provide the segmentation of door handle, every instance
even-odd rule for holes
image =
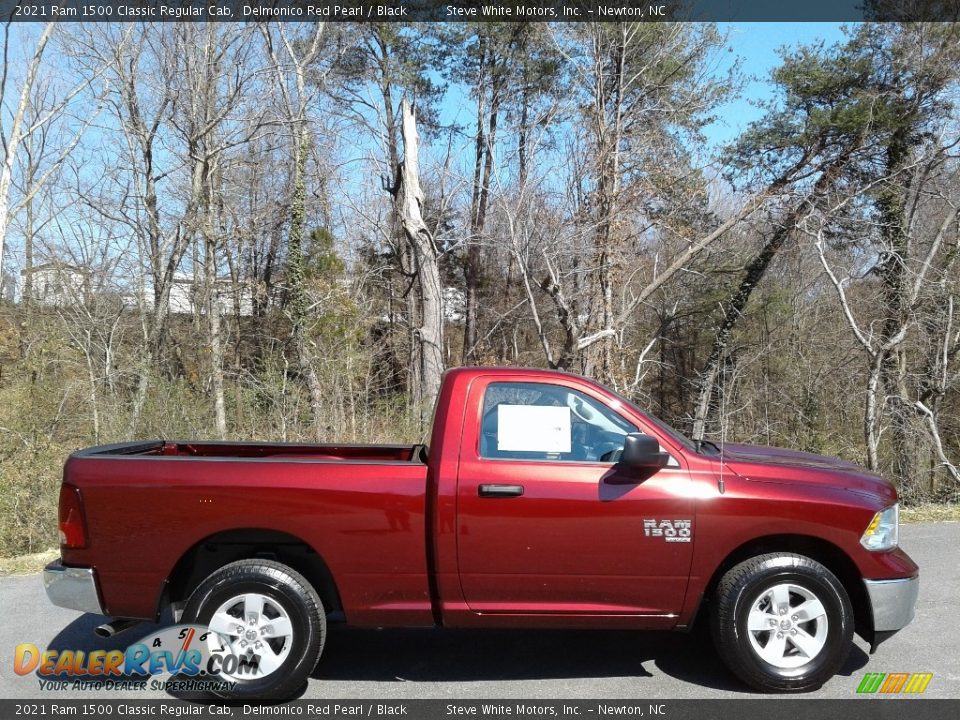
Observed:
[[[492,484],[480,484],[478,490],[479,497],[515,497],[522,496],[524,489],[522,485]]]

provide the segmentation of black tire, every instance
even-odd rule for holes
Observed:
[[[850,652],[854,627],[853,610],[847,593],[837,578],[823,565],[807,557],[788,553],[758,555],[735,566],[724,575],[718,585],[713,606],[712,629],[715,643],[721,657],[734,674],[751,687],[766,692],[801,692],[817,689],[840,669]],[[819,601],[823,608],[822,619],[803,621],[804,612],[779,614],[785,605],[794,609],[812,597]],[[748,630],[748,618],[752,609],[756,613],[770,612],[770,616],[759,614],[754,616],[773,626],[770,630]],[[798,640],[806,640],[812,635],[818,635],[819,651],[805,653],[793,639],[799,633]],[[777,647],[784,647],[783,657],[774,665],[760,654],[781,655]],[[774,591],[783,599],[784,587],[790,602],[774,606]],[[768,646],[775,636],[784,645]]]
[[[326,637],[326,618],[321,600],[312,586],[304,577],[286,565],[270,560],[251,559],[230,563],[211,574],[194,590],[185,606],[181,622],[207,626],[219,607],[241,594],[250,593],[264,597],[267,601],[263,615],[275,603],[284,610],[289,618],[292,632],[288,638],[270,641],[279,646],[286,656],[276,669],[259,678],[238,680],[232,691],[214,693],[219,697],[235,699],[290,699],[305,683],[320,658]]]

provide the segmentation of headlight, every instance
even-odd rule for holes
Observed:
[[[899,504],[894,505],[876,513],[861,537],[860,542],[863,547],[871,551],[880,551],[892,549],[898,545]]]

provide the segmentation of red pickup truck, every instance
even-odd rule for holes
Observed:
[[[438,398],[430,446],[321,445],[158,441],[109,445],[76,452],[66,463],[60,499],[61,560],[48,565],[44,575],[48,596],[57,605],[120,619],[107,630],[137,619],[156,622],[169,606],[181,622],[206,626],[246,661],[234,675],[232,697],[287,697],[301,687],[321,657],[328,619],[360,626],[402,626],[657,629],[689,630],[698,618],[710,623],[719,654],[741,680],[766,692],[816,689],[841,668],[856,631],[874,647],[912,620],[919,585],[918,566],[898,546],[898,503],[894,486],[850,463],[801,452],[690,440],[613,392],[584,377],[539,370],[473,368],[448,371]]]

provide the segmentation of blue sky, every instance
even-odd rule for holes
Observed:
[[[762,115],[762,111],[756,107],[756,103],[772,97],[774,89],[770,81],[770,72],[780,64],[779,49],[785,47],[789,49],[822,41],[828,45],[844,40],[843,24],[820,22],[766,22],[762,23],[718,23],[719,30],[727,36],[727,52],[722,53],[717,62],[717,74],[723,74],[737,61],[741,61],[741,73],[745,79],[744,87],[735,97],[718,109],[718,120],[705,129],[707,140],[714,149],[736,139],[747,126]],[[470,131],[475,123],[474,110],[466,97],[468,89],[464,87],[450,86],[440,109],[441,123],[460,123]]]
[[[782,47],[792,48],[821,41],[829,45],[845,38],[842,29],[843,25],[836,23],[813,23],[786,22],[782,23],[719,23],[719,30],[728,34],[728,46],[731,50],[721,62],[720,70],[725,70],[738,57],[742,62],[741,70],[749,79],[737,97],[724,105],[718,114],[719,120],[709,127],[706,132],[709,141],[716,146],[733,140],[754,120],[758,119],[762,113],[753,103],[771,98],[773,90],[770,80],[770,71],[779,64],[780,57],[777,51]]]
[[[770,71],[780,63],[778,49],[782,47],[792,48],[821,41],[828,45],[845,39],[839,23],[790,23],[721,23],[718,28],[728,36],[728,52],[721,53],[717,62],[717,71],[722,72],[739,59],[741,63],[741,71],[747,79],[742,90],[718,111],[718,120],[705,130],[709,146],[703,149],[709,154],[720,146],[735,140],[750,122],[760,117],[762,113],[754,104],[773,96],[773,87],[769,80]],[[441,115],[445,123],[455,119],[464,125],[468,133],[474,121],[470,103],[465,101],[462,88],[451,88],[441,108]],[[19,42],[15,41],[12,50],[22,51],[30,44],[23,42],[23,32],[33,32],[34,28],[19,27]],[[471,149],[469,137],[462,137],[457,141],[462,144],[463,158],[469,158]],[[7,259],[11,257],[16,246],[15,242],[7,250]],[[468,165],[464,171],[467,175],[470,169]]]

